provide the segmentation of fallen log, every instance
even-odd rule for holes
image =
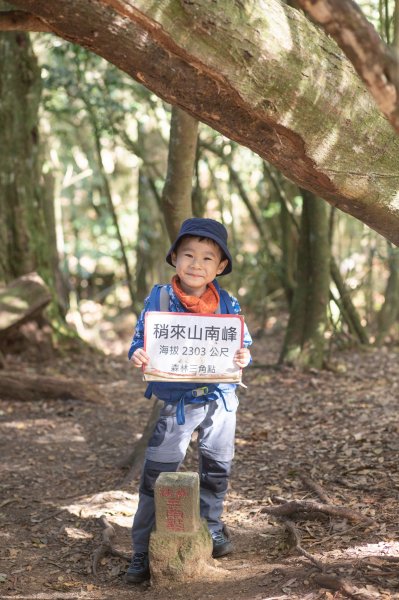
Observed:
[[[22,324],[28,321],[37,319],[51,300],[51,295],[45,283],[37,273],[30,273],[15,280],[5,287],[0,289],[0,342],[10,336],[14,330],[19,328]]]
[[[80,380],[61,377],[35,375],[29,375],[23,372],[17,372],[0,371],[0,398],[9,400],[20,401],[38,401],[46,399],[77,400],[92,402],[98,402],[104,399],[98,388],[91,382]]]

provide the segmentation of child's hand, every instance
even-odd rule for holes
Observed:
[[[141,348],[138,348],[133,354],[132,359],[134,366],[138,368],[148,364],[150,358],[148,354]]]
[[[237,350],[234,356],[234,361],[237,365],[239,368],[243,368],[247,366],[249,364],[251,356],[250,355],[250,351],[246,348],[242,348],[238,350]]]

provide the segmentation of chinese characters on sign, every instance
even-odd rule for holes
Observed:
[[[241,371],[235,364],[233,359],[236,351],[242,347],[243,333],[243,317],[236,315],[204,315],[185,313],[154,312],[146,312],[145,323],[145,349],[150,357],[150,362],[144,370],[144,378],[149,381],[212,381],[237,382],[241,381]]]
[[[166,529],[170,531],[179,532],[185,532],[184,519],[184,512],[181,503],[181,499],[187,496],[188,494],[187,490],[183,489],[163,488],[159,494],[166,499]]]

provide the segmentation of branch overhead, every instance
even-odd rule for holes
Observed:
[[[353,0],[298,0],[299,4],[314,22],[322,26],[326,32],[332,36],[351,62],[374,98],[381,111],[391,123],[395,130],[399,133],[399,59],[392,49],[385,44],[359,7]]]
[[[387,121],[379,112],[352,67],[329,37],[315,27],[299,12],[274,0],[253,1],[249,3],[231,3],[227,12],[224,2],[209,2],[201,0],[14,0],[14,5],[38,16],[58,35],[93,51],[111,62],[169,103],[177,106],[237,142],[250,148],[275,166],[293,181],[368,224],[399,245],[399,164],[399,140]]]
[[[16,11],[0,11],[0,31],[14,31],[37,32],[52,32],[51,28],[41,19],[35,15],[24,11]]]

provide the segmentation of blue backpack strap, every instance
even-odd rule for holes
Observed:
[[[222,289],[221,288],[219,293],[220,297],[220,304],[221,314],[235,314],[235,313],[231,299],[231,298],[229,294],[226,290]]]
[[[213,282],[219,294],[219,304],[215,314],[235,314],[232,303],[231,298],[228,292],[220,287],[216,279]]]
[[[164,312],[168,312],[169,310],[169,306],[170,298],[168,290],[166,286],[162,286],[160,290],[159,297],[159,310]]]
[[[159,311],[160,309],[160,298],[162,285],[156,284],[152,289],[149,296],[149,301],[147,309],[149,311]]]
[[[144,397],[148,399],[151,399],[153,392],[153,382],[150,382],[147,386],[146,391],[145,389]]]
[[[157,284],[152,289],[149,296],[148,311],[162,311],[166,312],[169,311],[169,299],[170,299],[168,290],[165,285]]]

